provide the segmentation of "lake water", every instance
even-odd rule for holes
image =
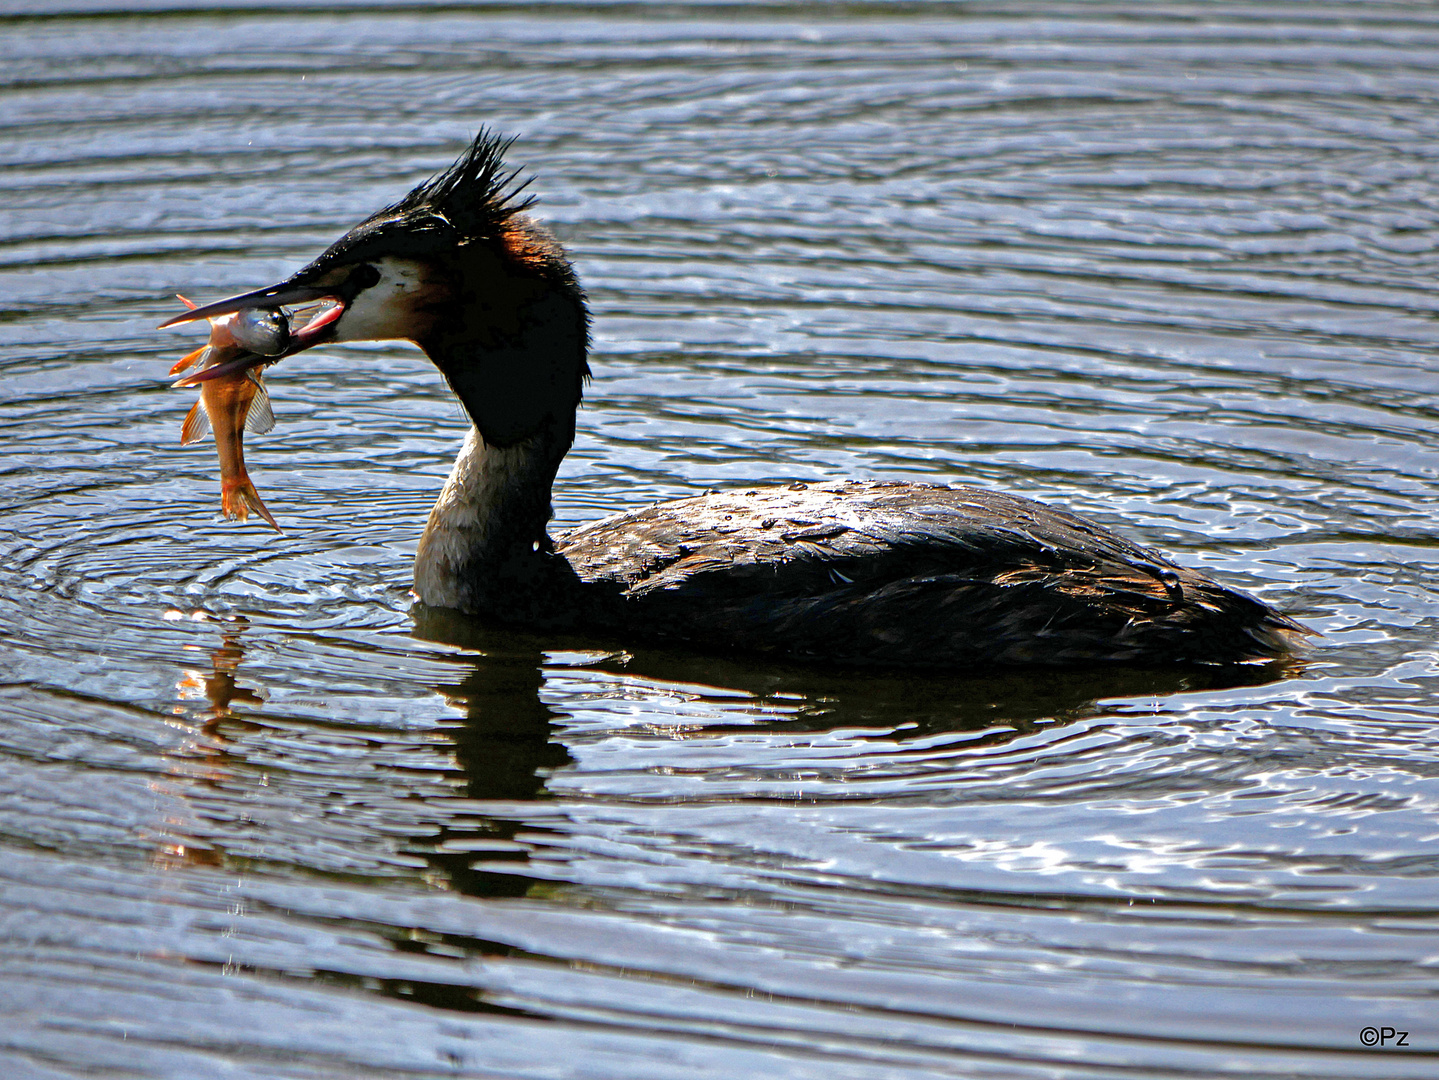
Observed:
[[[0,13],[0,1067],[5,1078],[1000,1078],[1439,1077],[1439,436],[1439,299],[1439,15],[1430,3],[1252,3],[260,5],[4,1]],[[575,261],[596,313],[595,376],[557,492],[558,525],[714,487],[855,477],[977,483],[1071,507],[1263,597],[1322,633],[1304,663],[1247,677],[1120,671],[918,678],[711,659],[612,642],[499,633],[411,610],[408,564],[465,424],[425,357],[401,345],[318,349],[271,371],[277,429],[248,441],[250,471],[285,532],[221,521],[213,449],[177,444],[193,394],[168,388],[166,370],[202,333],[154,330],[185,295],[206,301],[282,278],[362,217],[450,162],[481,123],[521,137],[512,154]]]

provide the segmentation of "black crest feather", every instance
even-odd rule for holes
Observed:
[[[502,158],[514,141],[514,137],[505,138],[482,127],[471,145],[450,168],[418,185],[399,201],[376,216],[410,217],[431,212],[443,217],[466,237],[485,236],[503,222],[533,205],[534,197],[520,197],[530,181],[516,182],[520,169],[507,169]]]

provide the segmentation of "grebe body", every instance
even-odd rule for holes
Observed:
[[[570,444],[588,368],[589,317],[583,292],[559,243],[528,215],[501,157],[510,144],[483,132],[454,166],[368,219],[285,282],[194,310],[165,325],[239,312],[263,312],[319,303],[326,313],[293,333],[268,333],[284,350],[252,359],[257,366],[329,341],[406,339],[418,344],[442,372],[474,423],[417,547],[415,593],[425,603],[512,625],[612,633],[718,651],[740,651],[842,663],[974,670],[989,666],[1118,663],[1150,665],[1259,663],[1286,655],[1308,631],[1270,606],[1074,515],[1030,500],[971,487],[891,482],[805,483],[699,496],[625,512],[551,538],[551,489]]]

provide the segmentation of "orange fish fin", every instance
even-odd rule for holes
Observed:
[[[245,431],[256,434],[265,434],[274,428],[275,421],[268,393],[258,374],[252,371],[247,375],[255,388],[255,394],[247,411],[244,426]]]
[[[256,490],[252,486],[247,496],[254,510],[278,533],[284,533],[271,513],[264,504]]]
[[[176,363],[171,369],[169,375],[174,376],[192,366],[199,361],[208,350],[210,346],[207,344],[188,354]]]
[[[275,519],[264,504],[253,484],[246,474],[233,480],[222,483],[222,509],[227,517],[246,522],[250,510],[254,511],[278,532],[282,532]]]
[[[177,293],[176,298],[180,300],[188,309],[194,310],[199,306],[182,295]]]
[[[204,407],[202,401],[197,400],[187,415],[182,425],[181,434],[181,444],[186,445],[204,437],[210,430],[211,426],[207,411]]]

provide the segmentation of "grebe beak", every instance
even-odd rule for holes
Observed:
[[[248,308],[300,307],[327,299],[340,300],[333,287],[297,283],[292,280],[242,294],[191,309],[160,324],[159,328],[163,329],[191,322],[239,312]]]
[[[262,355],[243,351],[231,359],[205,367],[178,381],[173,385],[191,387],[253,367],[278,361],[328,340],[333,333],[333,326],[346,311],[346,299],[331,285],[308,284],[292,280],[190,309],[160,324],[162,329],[207,319],[214,320],[250,309],[272,309],[321,305],[301,328],[292,331],[283,352],[273,355]]]

